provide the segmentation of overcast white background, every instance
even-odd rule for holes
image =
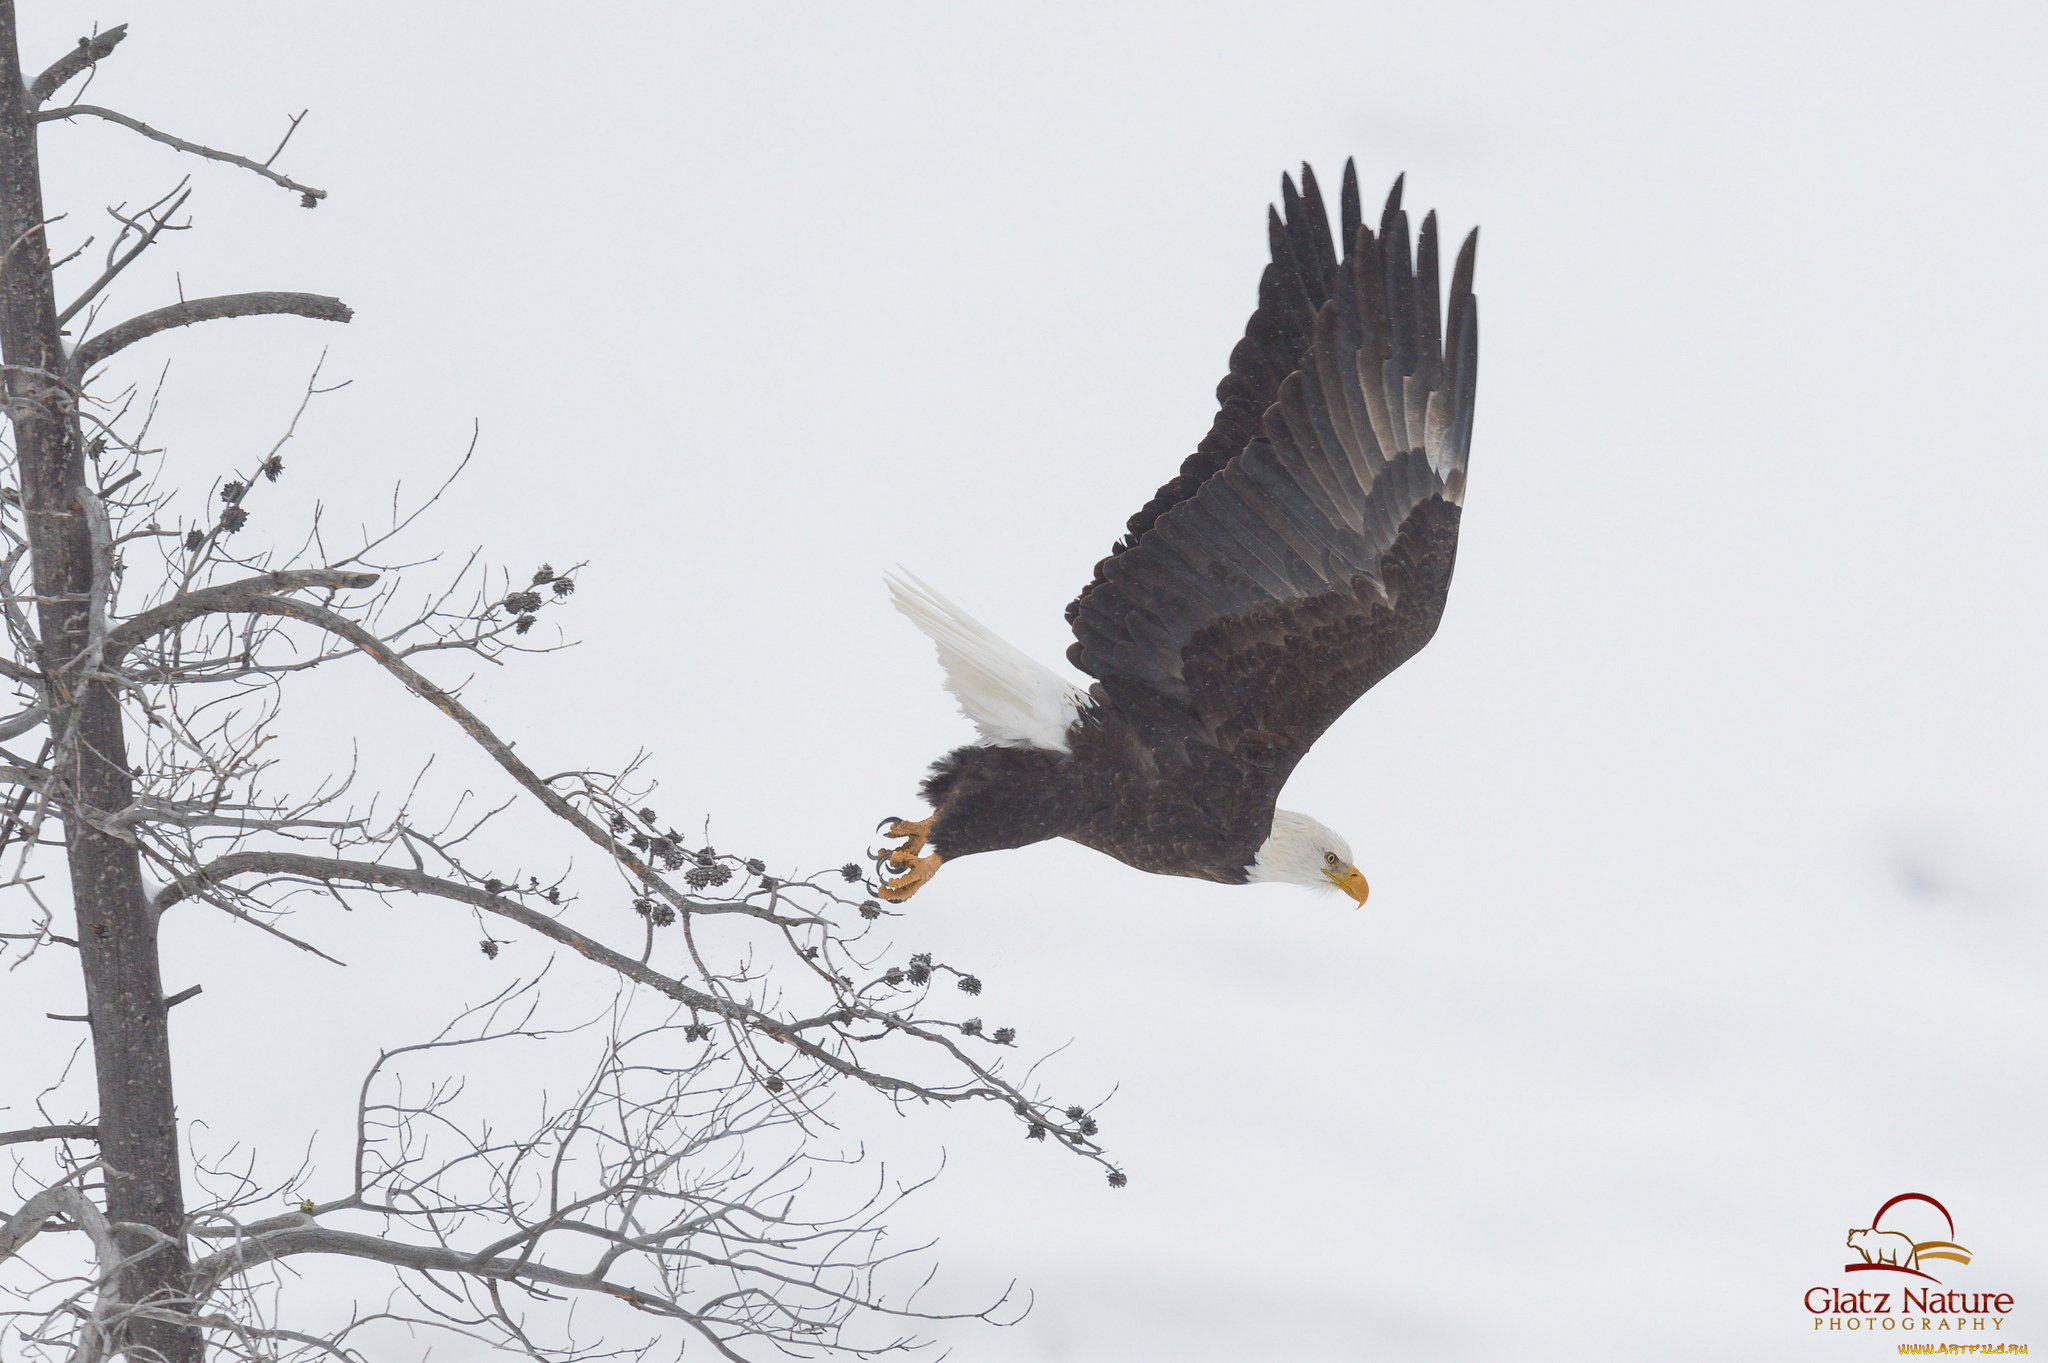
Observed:
[[[1131,1186],[1021,1138],[1004,1113],[843,1109],[844,1132],[909,1175],[948,1162],[900,1230],[940,1237],[941,1287],[963,1304],[1016,1277],[1038,1295],[1023,1325],[940,1332],[966,1360],[1379,1360],[1877,1357],[1897,1341],[1814,1333],[1800,1293],[1843,1279],[1844,1232],[1903,1190],[1942,1198],[1978,1260],[1949,1283],[2018,1297],[2007,1339],[2048,1346],[2044,866],[2044,514],[2043,11],[2023,5],[838,5],[194,4],[24,6],[24,63],[39,69],[95,22],[133,26],[89,96],[205,144],[268,152],[289,112],[314,111],[279,164],[332,196],[314,213],[274,186],[88,125],[43,130],[51,209],[105,240],[104,203],[148,201],[191,172],[197,225],[120,283],[111,318],[197,295],[285,287],[337,294],[358,310],[347,328],[290,318],[212,324],[128,351],[123,376],[170,371],[158,433],[195,512],[212,480],[261,457],[318,355],[353,386],[319,404],[246,534],[292,539],[315,495],[346,525],[446,473],[480,421],[479,457],[414,545],[484,552],[516,573],[589,559],[566,623],[579,648],[477,675],[467,698],[543,769],[616,763],[650,748],[663,816],[785,868],[844,862],[882,815],[913,812],[921,768],[966,737],[927,645],[887,607],[880,574],[904,563],[1041,659],[1064,657],[1062,609],[1137,508],[1201,437],[1265,258],[1264,206],[1304,157],[1334,186],[1348,154],[1373,200],[1398,171],[1453,238],[1481,223],[1482,384],[1458,577],[1436,642],[1357,706],[1298,770],[1284,800],[1347,832],[1374,887],[1370,904],[1148,877],[1066,843],[950,864],[900,923],[899,939],[980,972],[989,1024],[1016,1026],[1059,1093],[1115,1096],[1100,1119]],[[183,1112],[221,1144],[248,1133],[287,1171],[311,1130],[339,1137],[360,1066],[545,958],[532,942],[485,962],[467,922],[429,906],[301,922],[346,972],[194,914],[167,920],[168,988],[207,987],[173,1016]],[[360,742],[374,772],[448,744],[450,790],[467,779],[450,730],[369,676],[330,688],[289,758],[309,769]],[[76,980],[21,970],[0,997],[10,1054],[40,1075],[75,1043]],[[608,981],[558,962],[553,997],[597,1007]]]

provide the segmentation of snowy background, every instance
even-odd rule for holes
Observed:
[[[195,4],[122,10],[25,5],[24,60],[35,70],[95,23],[133,25],[89,97],[206,144],[266,152],[290,113],[314,110],[279,165],[332,194],[323,206],[96,125],[44,129],[51,207],[104,234],[103,203],[149,201],[190,171],[197,225],[120,283],[114,316],[188,296],[274,287],[339,294],[357,320],[218,323],[135,346],[119,372],[142,381],[172,362],[157,434],[194,492],[269,447],[320,352],[351,387],[316,406],[261,528],[287,540],[315,495],[346,525],[445,475],[481,421],[480,457],[414,545],[485,553],[514,572],[590,559],[568,619],[580,648],[476,675],[467,699],[547,769],[654,756],[663,817],[786,867],[838,865],[965,734],[927,645],[887,607],[880,574],[901,562],[1048,663],[1064,656],[1062,609],[1134,511],[1194,445],[1254,294],[1279,173],[1311,159],[1332,189],[1349,154],[1374,199],[1398,171],[1453,238],[1481,223],[1482,387],[1459,575],[1437,640],[1349,714],[1296,773],[1285,801],[1348,832],[1374,888],[1370,904],[1147,877],[1066,843],[950,865],[899,925],[903,943],[978,970],[990,1023],[1016,1026],[1061,1094],[1116,1094],[1100,1119],[1131,1186],[1021,1138],[1003,1113],[842,1110],[845,1134],[908,1176],[947,1166],[898,1223],[907,1240],[936,1234],[947,1303],[977,1301],[1015,1277],[1037,1297],[1023,1325],[940,1332],[971,1360],[1793,1359],[1876,1356],[1894,1341],[1814,1333],[1800,1293],[1842,1279],[1843,1234],[1898,1191],[1942,1198],[1978,1261],[1949,1284],[2016,1294],[2011,1341],[2048,1345],[2046,966],[2048,475],[2037,393],[2044,366],[2044,11],[2016,5],[858,5]],[[544,959],[535,943],[485,962],[458,915],[391,910],[301,927],[354,966],[343,972],[196,912],[167,921],[167,988],[208,987],[174,1015],[183,1113],[290,1170],[310,1130],[341,1136],[361,1065]],[[400,773],[450,732],[366,682],[335,687],[290,759]],[[11,1064],[54,1073],[77,1040],[75,979],[22,970],[0,987]],[[549,986],[566,1006],[602,1000],[609,984],[559,962]],[[446,781],[489,783],[449,745]]]

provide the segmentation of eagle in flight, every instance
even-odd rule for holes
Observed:
[[[1065,613],[1076,637],[1067,659],[1094,680],[1085,692],[1025,655],[916,579],[890,579],[894,604],[936,643],[947,685],[981,737],[938,760],[920,790],[935,812],[921,821],[884,820],[886,836],[903,842],[878,854],[883,899],[906,901],[949,859],[1065,837],[1148,872],[1235,883],[1279,881],[1341,890],[1363,905],[1369,889],[1344,838],[1315,819],[1274,806],[1293,768],[1356,699],[1423,647],[1436,631],[1452,576],[1474,411],[1478,326],[1472,284],[1477,230],[1460,247],[1441,309],[1436,214],[1426,215],[1413,241],[1397,178],[1374,231],[1363,221],[1354,166],[1345,165],[1336,249],[1314,173],[1304,164],[1300,188],[1283,175],[1280,211],[1269,210],[1270,257],[1244,337],[1234,349],[1208,436],[1141,511]]]

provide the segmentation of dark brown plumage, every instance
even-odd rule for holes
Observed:
[[[923,825],[900,825],[944,859],[1065,836],[1147,871],[1238,883],[1248,880],[1274,827],[1274,801],[1295,765],[1338,716],[1434,635],[1452,576],[1474,409],[1478,322],[1471,286],[1477,231],[1465,240],[1451,274],[1447,314],[1440,314],[1436,216],[1425,216],[1413,250],[1398,179],[1374,230],[1362,222],[1355,172],[1347,163],[1340,202],[1339,259],[1315,177],[1304,165],[1300,190],[1283,176],[1281,212],[1268,214],[1272,254],[1243,340],[1235,347],[1209,435],[1143,509],[1066,613],[1076,638],[1068,660],[1094,679],[1063,740],[996,738],[946,755],[922,787],[936,814]],[[939,641],[957,692],[974,713],[943,630],[912,614]],[[918,846],[905,846],[890,869],[915,872]],[[936,868],[894,883],[903,898]]]

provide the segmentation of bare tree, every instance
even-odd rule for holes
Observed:
[[[180,154],[246,169],[316,207],[325,194],[256,159],[196,145],[101,104],[51,102],[117,50],[125,26],[87,37],[33,80],[21,77],[12,0],[0,0],[0,328],[15,485],[0,492],[0,572],[14,713],[0,719],[0,885],[12,898],[0,944],[10,970],[80,963],[97,1111],[53,1111],[51,1094],[6,1099],[39,1109],[40,1124],[0,1133],[14,1160],[16,1210],[0,1222],[0,1352],[90,1362],[115,1354],[188,1363],[210,1346],[244,1357],[355,1356],[379,1326],[434,1327],[534,1357],[573,1358],[645,1349],[588,1337],[563,1301],[590,1294],[651,1317],[654,1339],[705,1341],[718,1356],[906,1349],[922,1310],[888,1285],[900,1271],[878,1240],[897,1196],[881,1178],[853,1204],[802,1211],[812,1175],[843,1154],[820,1141],[823,1103],[838,1091],[877,1092],[896,1104],[1002,1104],[1026,1134],[1097,1162],[1119,1186],[1087,1109],[1054,1105],[1012,1064],[1014,1033],[937,1010],[932,991],[980,992],[974,976],[924,955],[895,960],[868,869],[856,863],[799,879],[684,837],[647,804],[652,784],[640,770],[538,772],[427,668],[440,652],[490,660],[541,647],[530,631],[571,602],[577,569],[493,576],[474,558],[405,610],[387,556],[447,485],[379,532],[336,547],[316,519],[293,550],[253,546],[247,522],[321,384],[317,372],[274,449],[218,481],[195,511],[148,442],[148,395],[101,391],[103,362],[149,336],[203,321],[278,313],[345,323],[337,298],[262,291],[176,302],[102,328],[96,316],[108,285],[181,221],[183,185],[141,210],[109,209],[118,227],[94,277],[60,308],[57,276],[85,253],[51,243],[36,128],[55,119],[106,119]],[[159,927],[207,910],[319,957],[317,911],[369,895],[475,915],[487,956],[521,936],[563,948],[557,967],[612,979],[617,995],[603,1014],[569,1029],[591,1045],[587,1079],[514,1135],[462,1082],[477,1048],[517,1046],[547,1033],[534,976],[459,1014],[439,1036],[379,1056],[361,1084],[350,1168],[305,1167],[267,1184],[255,1165],[181,1155],[167,1014],[159,967]],[[359,798],[347,773],[283,794],[267,751],[304,672],[367,668],[397,705],[428,705],[496,768],[506,799],[481,813]],[[398,1295],[331,1329],[279,1317],[277,1275],[325,1255],[372,1261],[398,1273]],[[502,881],[475,860],[479,829],[520,819],[526,855],[564,869]]]

